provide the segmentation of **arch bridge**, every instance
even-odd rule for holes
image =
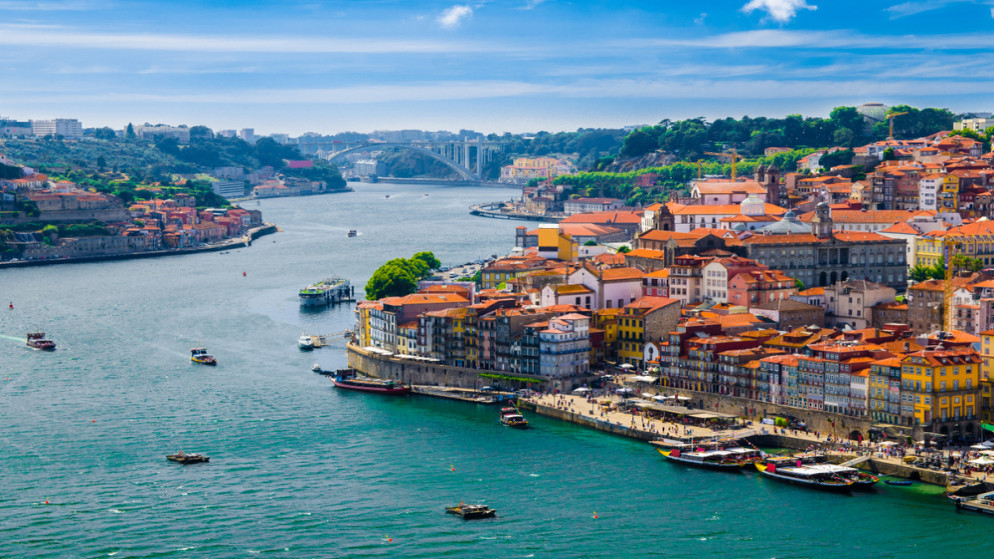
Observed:
[[[334,153],[327,158],[330,163],[339,160],[350,154],[380,150],[386,148],[406,149],[420,154],[440,162],[452,169],[464,180],[482,181],[482,166],[491,160],[495,154],[500,152],[502,148],[501,144],[477,140],[475,141],[451,142],[434,144],[425,142],[413,143],[387,142],[370,142],[350,147]],[[472,161],[475,170],[469,166]]]

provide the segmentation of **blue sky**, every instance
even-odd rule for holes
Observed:
[[[206,125],[216,129],[254,127],[261,134],[412,128],[455,131],[464,128],[497,133],[572,130],[581,127],[614,127],[690,117],[825,115],[836,105],[869,102],[947,107],[955,111],[994,111],[994,0],[962,1],[739,0],[717,1],[483,0],[478,2],[398,0],[173,1],[61,0],[0,0],[0,115],[21,119],[76,117],[86,126],[122,127],[129,122]]]

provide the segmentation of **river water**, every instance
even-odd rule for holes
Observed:
[[[309,371],[314,362],[331,369],[345,365],[343,342],[306,354],[295,347],[300,332],[333,333],[352,326],[351,307],[301,313],[295,292],[309,283],[331,275],[350,277],[359,292],[373,270],[385,260],[431,249],[447,266],[509,251],[517,222],[473,218],[466,211],[470,204],[510,197],[511,191],[462,187],[359,184],[355,193],[264,201],[257,207],[284,231],[227,254],[209,253],[152,259],[0,270],[0,538],[3,557],[707,557],[927,557],[977,554],[991,519],[955,511],[935,487],[881,487],[872,493],[841,496],[787,486],[751,473],[713,473],[667,463],[650,446],[536,416],[527,432],[501,428],[494,408],[418,397],[392,398],[336,391],[328,380]],[[486,503],[499,510],[496,519],[463,521],[442,512],[459,501]],[[60,346],[53,354],[25,349],[24,332],[44,329]],[[210,464],[178,466],[163,457],[179,449],[210,454]],[[219,359],[216,369],[190,364],[188,348],[203,344]]]

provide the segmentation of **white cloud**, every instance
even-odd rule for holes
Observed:
[[[544,3],[547,0],[528,0],[526,4],[523,8],[525,10],[531,10]]]
[[[809,10],[816,10],[817,6],[807,4],[805,0],[751,0],[741,9],[746,13],[750,13],[756,10],[766,11],[769,18],[781,23],[785,23],[796,16],[798,10],[804,9]]]
[[[107,2],[99,1],[77,0],[55,1],[32,1],[10,0],[0,0],[0,11],[84,11],[106,9],[111,5]]]
[[[966,0],[922,0],[920,1],[909,1],[886,8],[892,19],[909,16],[942,8],[950,4],[961,3]]]
[[[455,28],[461,25],[463,21],[471,17],[473,13],[472,7],[466,5],[456,5],[445,10],[438,16],[437,21],[442,27],[449,28]]]
[[[136,50],[174,52],[255,53],[355,53],[378,54],[409,53],[512,53],[527,52],[529,47],[476,42],[466,42],[390,39],[372,39],[359,41],[348,38],[227,36],[223,35],[137,34],[76,31],[68,28],[57,29],[0,24],[0,46],[27,47],[35,45],[84,49]]]
[[[702,12],[699,17],[694,19],[693,22],[697,25],[703,25],[705,22],[708,15],[708,14]]]

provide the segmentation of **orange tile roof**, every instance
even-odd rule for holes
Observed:
[[[640,279],[645,276],[645,273],[638,269],[625,267],[626,268],[613,268],[602,270],[600,275],[603,281],[621,281],[635,279]]]

